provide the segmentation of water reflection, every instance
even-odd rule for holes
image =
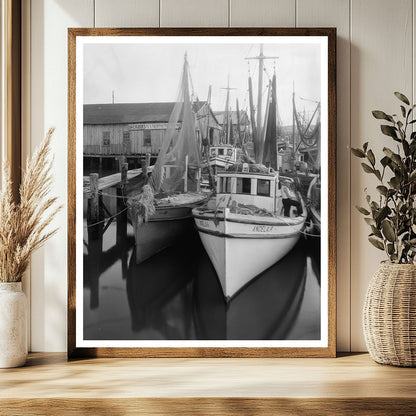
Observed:
[[[297,317],[303,297],[306,277],[306,258],[305,245],[302,240],[287,256],[253,280],[227,303],[223,300],[221,287],[210,262],[202,259],[194,285],[195,293],[194,311],[198,338],[203,339],[252,340],[261,339],[283,339]]]
[[[84,263],[84,339],[109,340],[175,340],[198,339],[204,340],[273,339],[320,339],[319,241],[301,240],[287,256],[253,280],[227,303],[224,298],[216,273],[195,232],[190,238],[138,265],[135,262],[132,228],[129,224],[126,239],[111,247],[112,242],[117,241],[117,224],[111,224],[105,234],[102,242],[93,244],[85,248]]]

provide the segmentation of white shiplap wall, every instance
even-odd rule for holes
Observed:
[[[48,127],[53,125],[57,127],[53,148],[55,155],[54,175],[55,181],[53,192],[66,202],[67,106],[67,27],[74,27],[264,27],[338,27],[337,79],[338,103],[338,190],[338,222],[337,343],[339,351],[365,351],[361,328],[361,309],[368,281],[381,258],[366,242],[366,230],[359,216],[352,207],[363,202],[362,190],[366,186],[372,187],[373,182],[360,171],[358,161],[350,159],[347,145],[357,146],[368,138],[379,154],[385,142],[379,135],[377,122],[371,118],[370,111],[376,109],[395,111],[394,91],[400,90],[413,99],[415,91],[413,69],[415,61],[414,44],[414,0],[151,0],[24,0],[24,130],[24,150],[27,155],[40,141]],[[67,288],[66,259],[66,209],[55,222],[60,228],[59,234],[34,256],[31,269],[31,350],[36,351],[66,351],[66,292]]]

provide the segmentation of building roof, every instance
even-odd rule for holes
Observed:
[[[157,103],[127,103],[105,104],[84,104],[83,108],[84,120],[84,124],[94,125],[99,124],[118,124],[141,123],[167,123],[172,112],[175,102],[161,102]],[[194,102],[194,111],[198,111],[206,102]]]

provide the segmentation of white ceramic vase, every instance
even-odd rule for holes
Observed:
[[[12,282],[8,283],[0,283],[0,368],[18,367],[24,365],[26,361],[28,353],[27,348],[27,303],[26,296],[23,292],[21,282]]]

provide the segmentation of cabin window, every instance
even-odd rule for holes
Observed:
[[[143,146],[151,147],[151,130],[143,130]]]
[[[218,155],[224,155],[224,149],[218,149]]]
[[[102,134],[102,142],[103,146],[109,146],[110,144],[110,131],[103,131]]]
[[[266,180],[258,179],[257,182],[257,195],[262,196],[270,196],[270,180]]]
[[[251,192],[251,178],[237,178],[237,188],[236,192],[239,193],[246,194],[250,194]]]
[[[227,152],[227,156],[231,157],[233,153],[232,149],[228,149]]]
[[[211,156],[215,156],[216,154],[216,149],[211,149]]]
[[[222,190],[221,188],[222,193],[231,193],[231,178],[229,177],[223,177],[222,180]]]
[[[130,139],[130,131],[123,131],[123,141],[131,140]]]

